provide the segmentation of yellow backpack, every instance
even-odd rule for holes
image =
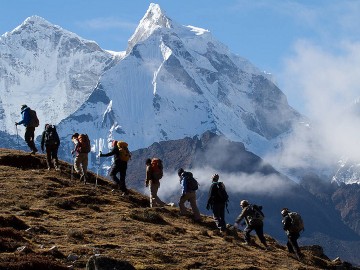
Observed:
[[[128,149],[128,144],[126,142],[122,141],[118,141],[117,144],[117,146],[119,150],[120,154],[120,158],[122,161],[126,161],[127,162],[130,158],[131,160],[131,154],[129,150]]]

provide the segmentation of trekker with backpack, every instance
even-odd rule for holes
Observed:
[[[266,249],[268,249],[268,247],[263,231],[263,223],[264,215],[261,210],[262,210],[262,207],[260,206],[250,204],[247,200],[243,200],[239,203],[242,208],[242,212],[241,213],[237,218],[235,222],[234,227],[237,228],[242,220],[245,219],[246,226],[244,230],[245,236],[244,235],[245,240],[245,244],[250,245],[251,245],[251,239],[250,234],[252,230],[256,230],[255,231],[259,239]]]
[[[46,159],[48,170],[52,169],[51,168],[51,161],[54,160],[54,166],[55,170],[59,171],[58,156],[58,149],[60,145],[60,140],[58,134],[54,125],[46,124],[44,130],[42,134],[41,145],[42,152],[44,152],[44,146],[45,144],[46,154]]]
[[[26,128],[25,135],[24,137],[27,144],[31,150],[31,154],[35,154],[38,150],[35,145],[35,128],[39,126],[39,119],[38,119],[35,111],[30,109],[27,105],[23,105],[22,104],[21,109],[22,120],[18,122],[15,122],[15,125],[24,125]]]
[[[193,212],[194,218],[194,220],[198,222],[201,221],[201,217],[196,201],[196,191],[198,188],[198,184],[196,180],[194,178],[192,173],[191,172],[183,171],[185,170],[181,167],[178,171],[178,175],[180,178],[180,182],[182,189],[182,191],[179,203],[180,213],[180,215],[186,215],[186,211],[185,202],[189,201],[191,207]]]
[[[163,167],[161,159],[155,158],[152,159],[148,158],[145,163],[146,163],[146,172],[145,187],[149,187],[150,193],[150,207],[160,206],[165,206],[166,204],[165,202],[161,201],[157,194],[158,190],[160,186],[160,179],[162,178],[163,174]]]
[[[229,198],[224,184],[222,182],[218,182],[219,178],[219,174],[214,174],[212,177],[212,184],[209,191],[209,194],[206,208],[208,210],[212,209],[213,213],[213,217],[217,227],[221,230],[219,231],[222,232],[226,231],[225,212],[225,207],[227,206],[228,198]]]
[[[129,193],[128,189],[127,189],[125,181],[128,161],[131,159],[131,154],[129,150],[128,149],[128,145],[126,142],[114,140],[112,144],[113,148],[112,149],[109,153],[105,154],[104,155],[101,151],[100,153],[100,157],[103,157],[114,156],[114,160],[111,171],[110,170],[110,175],[117,186],[123,193],[122,195],[128,195]],[[119,172],[120,174],[120,178],[116,177]]]
[[[87,134],[83,134],[75,133],[72,136],[72,140],[74,144],[74,149],[70,152],[73,156],[75,152],[74,167],[75,171],[79,174],[80,174],[80,181],[82,181],[86,182],[86,176],[88,164],[88,153],[89,153],[91,149],[90,142],[89,138]]]
[[[286,232],[288,238],[287,245],[288,250],[290,254],[295,254],[296,256],[299,260],[304,257],[304,256],[299,247],[297,241],[300,236],[300,232],[304,229],[304,225],[301,217],[298,213],[294,212],[289,212],[291,211],[287,208],[283,208],[281,212],[281,214],[283,218],[282,222],[284,231]]]

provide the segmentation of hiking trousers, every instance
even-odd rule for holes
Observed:
[[[46,151],[46,160],[48,168],[50,168],[52,160],[54,161],[54,167],[57,168],[58,166],[58,145],[45,145]]]
[[[38,150],[35,145],[34,141],[34,137],[35,127],[26,127],[25,135],[24,138],[26,142],[29,147],[33,152],[37,152]]]
[[[85,176],[86,172],[87,172],[88,162],[88,153],[78,153],[74,160],[74,167],[75,171],[81,175],[81,176]]]
[[[298,233],[288,233],[287,236],[288,236],[287,247],[289,252],[292,253],[301,254],[301,252],[299,247],[297,241],[300,236],[300,234]]]
[[[179,202],[180,214],[185,215],[186,213],[185,201],[189,201],[191,207],[194,215],[194,219],[196,220],[200,220],[201,218],[199,210],[197,206],[196,199],[196,192],[194,191],[189,191],[191,192],[186,192],[186,193],[182,195]]]
[[[156,181],[156,182],[151,180],[149,181],[150,199],[150,207],[159,206],[163,206],[167,204],[165,203],[158,197],[157,193],[160,186],[160,182],[158,181]]]
[[[113,181],[118,185],[119,185],[120,190],[124,192],[125,192],[129,191],[127,190],[125,181],[127,168],[127,162],[125,161],[115,161],[110,172],[110,175]],[[120,178],[117,177],[117,174],[120,173]]]
[[[244,230],[245,235],[244,237],[246,242],[249,243],[250,243],[250,234],[252,230],[255,230],[256,234],[261,242],[266,248],[267,246],[266,239],[265,239],[263,231],[263,222],[261,221],[257,221],[259,222],[255,222],[255,224],[248,224]]]
[[[213,213],[213,217],[217,227],[221,230],[225,230],[226,229],[225,214],[225,203],[214,203],[212,207]]]

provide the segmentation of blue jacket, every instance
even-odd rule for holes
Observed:
[[[22,119],[18,124],[19,125],[23,124],[25,127],[29,124],[30,120],[30,108],[28,107],[26,107],[21,111]]]

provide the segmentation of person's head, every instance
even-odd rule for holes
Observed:
[[[146,164],[147,166],[151,165],[151,159],[149,158],[147,159],[146,160]]]
[[[74,133],[71,138],[72,140],[73,141],[78,139],[79,135],[79,133]]]
[[[240,203],[240,205],[243,209],[244,208],[249,205],[249,202],[246,200],[242,200]]]
[[[21,105],[21,111],[22,111],[28,107],[26,104],[22,104],[24,105]]]
[[[219,179],[219,175],[217,174],[212,175],[212,179],[211,177],[212,181],[213,182],[217,182]]]
[[[181,168],[179,169],[178,170],[178,176],[180,177],[184,171],[184,170],[185,169]]]
[[[283,208],[281,211],[281,215],[284,217],[289,213],[289,209],[287,208]]]
[[[44,129],[47,130],[49,126],[49,124],[45,124],[45,125]]]
[[[114,139],[112,143],[112,147],[118,146],[117,145],[117,141],[115,140]]]

